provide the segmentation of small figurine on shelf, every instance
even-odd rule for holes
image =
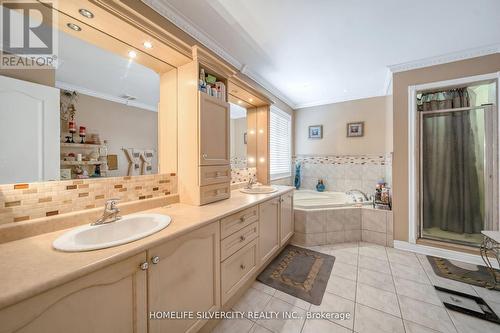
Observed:
[[[377,185],[375,191],[375,195],[373,200],[373,204],[374,208],[390,210],[392,209],[392,205],[391,198],[390,188],[387,187],[387,185],[383,179],[382,179],[377,182]]]
[[[316,188],[318,192],[322,192],[325,191],[325,186],[322,179],[319,179],[317,184],[316,187]]]
[[[82,126],[80,126],[79,131],[79,135],[81,138],[81,142],[79,143],[84,144],[85,142],[86,132],[86,128]]]

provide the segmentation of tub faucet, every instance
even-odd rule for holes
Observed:
[[[115,222],[121,219],[121,216],[118,215],[120,211],[120,209],[116,206],[119,199],[110,199],[106,201],[103,214],[98,220],[90,224],[93,226],[105,224]]]
[[[369,199],[367,195],[362,191],[357,189],[353,189],[346,192],[347,195],[353,195],[358,194],[362,196],[364,200],[364,201],[368,201]]]

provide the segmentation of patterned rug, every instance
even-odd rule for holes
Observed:
[[[284,249],[266,268],[257,278],[257,280],[276,289],[316,305],[320,305],[326,288],[335,259],[335,257],[314,251],[292,245],[288,245]]]
[[[493,280],[492,276],[487,268],[484,266],[454,262],[446,259],[430,256],[427,257],[436,275],[445,278],[454,280],[465,283],[482,287],[491,287]],[[500,270],[496,269],[497,279],[500,279]],[[500,285],[496,285],[494,290],[500,291]]]

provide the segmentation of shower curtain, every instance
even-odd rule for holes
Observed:
[[[477,116],[477,110],[471,110],[448,113],[424,115],[422,125],[423,183],[423,228],[437,227],[443,230],[459,233],[479,233],[483,228],[484,203],[483,170],[483,159],[484,131],[478,130],[483,128],[478,123],[482,118]],[[453,107],[469,106],[468,98],[459,102],[451,103]],[[462,96],[466,95],[465,88],[461,91],[454,90]],[[453,96],[454,92],[446,92],[443,94]]]

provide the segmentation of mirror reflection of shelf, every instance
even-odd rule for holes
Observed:
[[[61,165],[71,166],[80,165],[102,165],[107,164],[107,162],[101,161],[67,161],[61,160]]]
[[[100,148],[104,146],[105,145],[95,144],[89,144],[71,143],[61,143],[61,147],[66,148],[74,148],[91,149]]]

